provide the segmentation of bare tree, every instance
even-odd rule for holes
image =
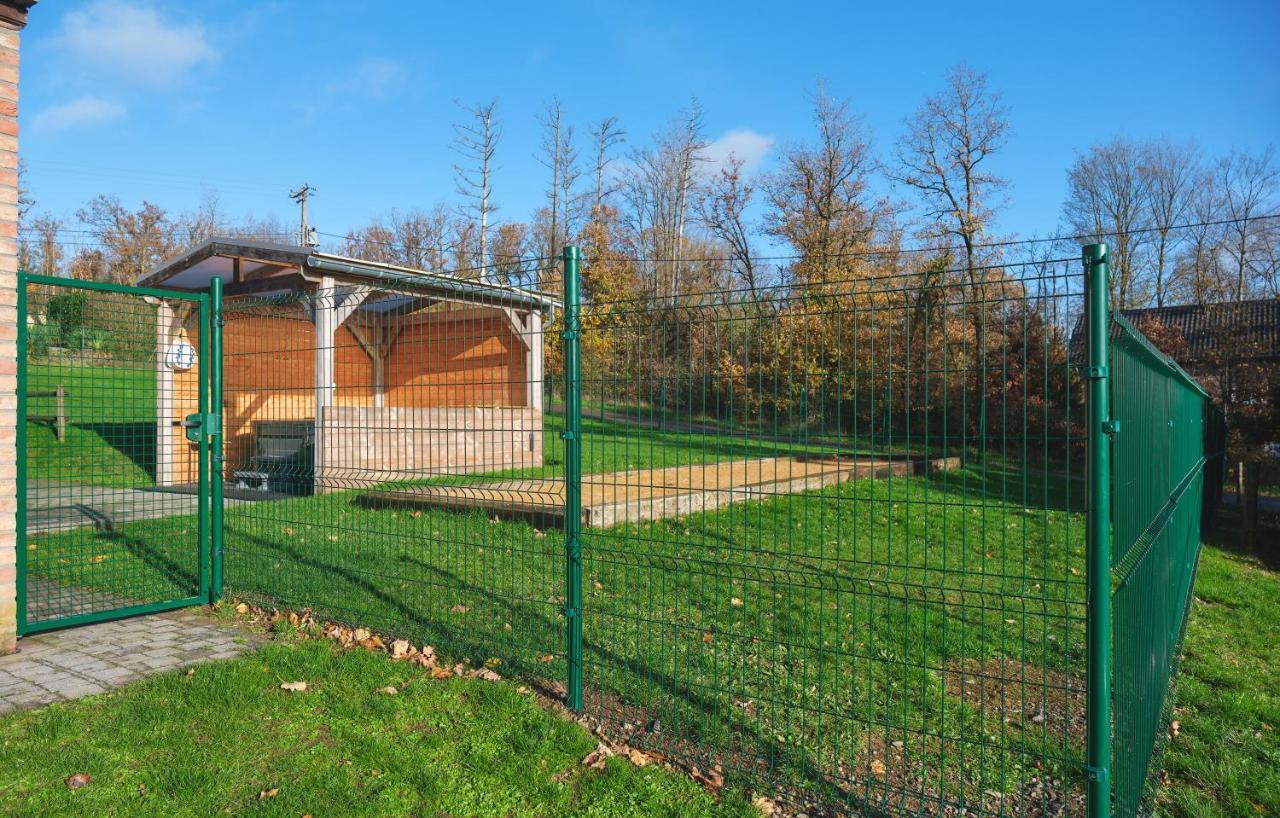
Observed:
[[[478,245],[477,258],[479,267],[485,266],[488,253],[488,228],[490,217],[497,208],[492,199],[492,176],[496,147],[502,134],[496,117],[496,100],[470,107],[461,106],[467,117],[463,121],[455,124],[455,149],[463,159],[463,163],[454,165],[457,192],[471,201],[464,209],[478,221],[477,231]]]
[[[685,113],[675,120],[656,138],[654,147],[633,152],[623,188],[630,211],[631,226],[637,245],[648,258],[647,272],[650,276],[654,299],[673,298],[679,293],[681,261],[693,190],[696,183],[696,168],[703,160],[702,113],[695,99]]]
[[[1258,216],[1269,215],[1277,206],[1277,195],[1280,191],[1280,168],[1276,167],[1274,150],[1271,146],[1255,156],[1241,151],[1233,151],[1218,163],[1217,172],[1221,191],[1223,217],[1230,220],[1226,227],[1227,240],[1224,244],[1224,249],[1232,266],[1234,276],[1233,297],[1238,301],[1246,299],[1253,270],[1251,266],[1255,250],[1263,239],[1263,226],[1258,220]]]
[[[612,190],[606,186],[606,177],[609,167],[614,160],[612,154],[613,150],[625,141],[625,132],[618,124],[617,117],[609,116],[601,120],[595,128],[593,133],[595,152],[594,174],[595,180],[592,214],[594,218],[598,209],[606,203]]]
[[[1164,139],[1144,146],[1141,172],[1145,178],[1146,196],[1146,216],[1150,229],[1151,262],[1156,307],[1163,307],[1174,283],[1171,279],[1172,263],[1178,248],[1187,237],[1177,227],[1187,221],[1193,205],[1193,188],[1200,175],[1199,161],[1195,147],[1189,144],[1179,146]]]
[[[221,199],[216,190],[207,190],[195,210],[182,216],[178,221],[179,242],[186,247],[192,247],[199,243],[223,232],[225,220],[221,210]]]
[[[392,212],[390,224],[404,265],[415,269],[438,271],[446,266],[445,249],[452,220],[448,207],[442,203],[437,203],[429,211],[413,210],[404,213]]]
[[[832,98],[820,83],[813,108],[819,137],[816,145],[796,145],[784,150],[780,168],[764,180],[763,188],[770,205],[763,221],[766,234],[789,243],[802,257],[792,272],[807,280],[824,280],[832,275],[832,263],[870,246],[876,234],[878,214],[876,207],[867,201],[869,175],[875,167],[870,142],[859,121],[851,114],[847,101]]]
[[[728,247],[734,267],[733,273],[749,291],[753,302],[758,302],[760,283],[757,273],[757,262],[753,253],[745,212],[752,202],[756,189],[755,184],[743,175],[743,162],[735,156],[730,156],[727,164],[709,179],[699,203],[698,216],[709,232]]]
[[[56,276],[61,274],[64,256],[63,248],[59,236],[64,224],[61,220],[46,214],[31,220],[26,241],[30,248],[30,258],[26,268],[46,276]]]
[[[582,172],[579,163],[579,154],[573,140],[573,126],[566,126],[561,131],[561,147],[558,153],[561,167],[559,173],[560,194],[558,198],[561,206],[561,215],[560,219],[566,239],[576,233],[575,221],[580,214],[581,197],[576,191]]]
[[[896,145],[897,166],[893,177],[920,194],[928,224],[925,235],[942,240],[956,240],[962,245],[968,280],[977,284],[981,245],[1000,204],[1008,181],[986,170],[987,160],[1005,146],[1010,132],[1007,111],[998,94],[989,88],[986,76],[962,64],[950,70],[942,93],[928,97],[907,124],[907,129]]]
[[[1118,138],[1109,142],[1091,147],[1087,153],[1078,157],[1068,172],[1068,197],[1064,205],[1064,219],[1073,232],[1094,241],[1107,243],[1110,251],[1112,275],[1112,299],[1118,309],[1139,306],[1147,301],[1140,275],[1142,264],[1140,256],[1143,234],[1137,232],[1143,225],[1148,212],[1148,181],[1141,169],[1143,152],[1140,146],[1129,140]]]
[[[564,129],[561,104],[558,98],[553,97],[546,110],[539,118],[543,133],[541,152],[537,157],[538,161],[552,173],[547,189],[547,211],[549,218],[545,240],[545,254],[547,258],[555,258],[561,232],[559,199],[561,192],[560,174],[562,167],[561,154],[564,144],[562,133]]]
[[[1222,278],[1221,249],[1224,238],[1223,226],[1216,223],[1221,220],[1222,198],[1217,175],[1213,170],[1201,168],[1196,175],[1188,201],[1187,216],[1190,223],[1184,232],[1185,242],[1180,258],[1181,277],[1187,281],[1194,303],[1204,304],[1223,299],[1225,290]]]

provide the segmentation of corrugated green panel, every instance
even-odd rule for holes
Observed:
[[[1202,388],[1163,355],[1132,326],[1121,320],[1116,323],[1111,352],[1112,413],[1121,426],[1113,438],[1113,599],[1114,792],[1115,814],[1126,817],[1148,811],[1172,706],[1171,695],[1197,562],[1206,496],[1205,475],[1221,474],[1216,429],[1208,428],[1217,416]]]

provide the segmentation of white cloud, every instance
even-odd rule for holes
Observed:
[[[715,173],[727,165],[731,156],[742,162],[744,172],[750,172],[757,168],[765,158],[775,143],[774,137],[761,134],[749,129],[736,129],[727,132],[719,138],[707,145],[703,152],[706,170],[710,173]]]
[[[32,129],[37,131],[52,132],[74,127],[103,123],[124,118],[127,112],[124,106],[116,102],[94,97],[82,97],[69,102],[47,108],[34,115],[32,119]]]
[[[392,59],[375,57],[364,59],[357,63],[348,76],[330,85],[331,92],[363,96],[376,99],[384,97],[401,87],[407,79],[408,71],[402,63]]]
[[[124,0],[96,0],[83,8],[66,13],[51,41],[73,62],[91,70],[108,72],[145,85],[165,85],[173,83],[195,67],[214,60],[218,54],[209,43],[204,26],[198,22],[180,23],[163,18],[158,11],[144,3],[131,3]]]

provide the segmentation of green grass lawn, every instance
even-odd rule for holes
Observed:
[[[1083,522],[1065,481],[1028,479],[1014,470],[971,466],[943,475],[863,481],[670,519],[584,534],[587,711],[618,732],[647,727],[634,741],[664,752],[749,767],[748,774],[812,786],[842,781],[831,797],[886,807],[918,790],[924,797],[973,802],[994,791],[1021,800],[1035,775],[1058,776],[1060,790],[1075,790],[1081,740],[1083,673]],[[227,587],[232,593],[402,635],[478,662],[495,658],[512,678],[563,680],[563,535],[529,520],[492,520],[484,514],[368,508],[351,492],[240,506],[227,512]],[[83,580],[85,553],[128,568],[97,574],[109,582],[185,588],[189,578],[157,545],[171,537],[177,519],[136,522],[109,534],[82,530],[35,538],[47,578],[70,584]],[[657,439],[620,453],[635,464],[691,461],[691,454]]]
[[[137,364],[131,365],[93,366],[29,362],[27,387],[30,392],[51,391],[61,384],[67,391],[66,406],[68,425],[65,441],[58,441],[51,423],[27,422],[29,480],[47,480],[116,487],[153,485],[156,453],[156,396],[154,367]],[[28,415],[55,415],[55,397],[29,398]]]
[[[1280,519],[1271,518],[1262,533],[1274,561],[1268,563],[1239,551],[1238,515],[1233,508],[1223,507],[1221,525],[1203,551],[1187,633],[1174,717],[1179,723],[1178,734],[1171,739],[1165,760],[1167,779],[1158,797],[1163,812],[1169,816],[1203,818],[1280,815],[1280,638]]]
[[[579,726],[545,710],[514,685],[467,679],[433,680],[422,668],[363,651],[339,652],[323,640],[270,644],[244,658],[199,666],[192,674],[170,673],[103,696],[0,717],[0,816],[205,816],[222,814],[344,816],[599,816],[745,818],[758,812],[732,790],[716,800],[685,776],[651,765],[641,768],[614,757],[600,771],[580,764],[597,742]],[[78,772],[92,776],[89,785],[72,791],[64,781]],[[283,692],[281,682],[307,681],[308,691]],[[379,691],[390,685],[398,689],[394,696]]]

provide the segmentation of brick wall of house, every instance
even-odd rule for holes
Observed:
[[[18,125],[17,118],[20,33],[29,3],[0,2],[0,655],[16,648],[17,537],[16,532],[17,491],[16,486],[16,455],[17,293]]]

